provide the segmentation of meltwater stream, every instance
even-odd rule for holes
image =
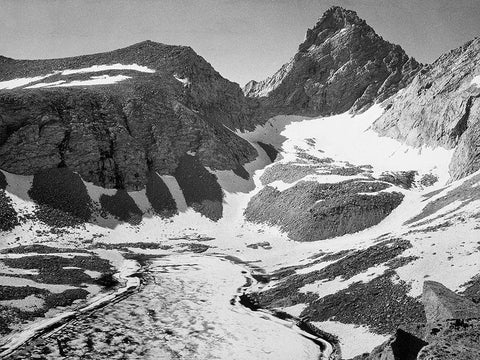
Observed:
[[[64,357],[71,359],[178,359],[229,359],[315,360],[324,358],[319,346],[298,329],[294,323],[278,319],[266,313],[250,310],[240,305],[238,301],[232,301],[232,297],[239,295],[239,288],[245,283],[249,273],[245,268],[222,257],[186,254],[175,254],[151,260],[144,273],[143,285],[137,291],[126,298],[68,323],[48,336],[40,338],[13,354],[14,358],[33,358],[54,359]]]

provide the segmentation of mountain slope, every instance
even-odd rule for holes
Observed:
[[[388,109],[382,117],[375,122],[374,129],[381,135],[392,137],[413,146],[440,146],[455,150],[450,166],[450,173],[453,180],[459,179],[480,169],[480,38],[477,38],[444,55],[418,73],[412,82],[407,88],[392,99]]]
[[[324,15],[292,61],[265,84],[249,84],[247,102],[237,86],[224,79],[190,49],[147,42],[108,53],[56,60],[28,61],[0,58],[0,125],[0,271],[1,275],[0,333],[8,334],[39,318],[50,323],[58,315],[98,297],[107,299],[117,281],[143,267],[146,271],[129,278],[139,284],[139,276],[149,276],[148,262],[161,262],[159,293],[148,299],[148,310],[130,297],[133,312],[122,313],[122,301],[107,307],[110,315],[124,319],[113,328],[127,347],[142,350],[127,336],[131,321],[148,321],[154,340],[142,338],[142,348],[155,351],[164,340],[157,334],[173,335],[182,347],[198,334],[206,352],[224,344],[219,338],[235,338],[243,347],[253,346],[229,323],[197,330],[175,306],[168,306],[156,295],[165,293],[170,266],[180,281],[170,283],[172,304],[192,305],[191,297],[182,302],[176,288],[189,289],[194,276],[209,280],[193,290],[199,302],[187,313],[195,320],[197,313],[212,313],[223,307],[238,306],[229,289],[214,303],[205,303],[204,290],[219,295],[218,279],[258,305],[287,318],[293,316],[321,330],[336,348],[331,358],[370,358],[365,353],[388,340],[371,358],[401,357],[408,345],[423,346],[425,338],[404,337],[402,323],[426,324],[431,308],[422,306],[422,290],[427,279],[437,281],[478,304],[479,292],[480,171],[452,182],[448,173],[450,163],[466,168],[460,161],[452,162],[466,134],[475,128],[477,69],[475,47],[452,52],[442,65],[422,68],[399,48],[382,40],[352,12],[334,7]],[[124,349],[105,337],[111,321],[97,331],[98,319],[92,316],[83,328],[72,322],[58,332],[58,339],[89,356],[99,350],[111,353]],[[434,353],[457,339],[448,332],[469,323],[445,322],[435,338],[427,324],[429,347]],[[253,334],[259,344],[272,345],[269,327],[263,323],[266,312],[260,311],[259,327]],[[386,118],[401,130],[401,137],[395,131],[379,136]],[[223,267],[230,260],[246,269],[235,275]],[[436,88],[427,81],[435,78],[443,86],[429,98],[422,95]],[[189,267],[179,266],[179,253],[197,253],[184,258]],[[409,114],[428,118],[410,125]],[[53,343],[51,357],[62,351],[62,344]],[[332,116],[307,117],[306,115],[342,112]],[[473,135],[469,137],[468,149],[475,150]],[[181,321],[172,329],[170,315]],[[6,337],[0,340],[0,352],[8,342]],[[257,108],[251,119],[248,104]],[[35,351],[46,351],[41,340]],[[322,342],[323,357],[331,356]],[[240,274],[251,273],[258,283]],[[277,355],[265,350],[266,360]],[[472,340],[478,332],[476,319]]]
[[[84,180],[108,188],[143,189],[147,182],[147,174],[152,171],[162,174],[173,174],[183,156],[188,153],[194,154],[200,163],[213,169],[241,169],[243,164],[254,159],[257,152],[247,143],[228,129],[243,128],[247,125],[247,107],[240,88],[222,77],[202,58],[189,47],[171,46],[148,41],[122,49],[106,53],[54,60],[15,60],[3,57],[0,70],[0,120],[0,168],[12,173],[27,175],[52,168],[65,167],[79,173]]]
[[[265,113],[269,116],[284,114],[328,115],[341,113],[351,109],[355,111],[367,108],[377,101],[381,101],[392,95],[409,83],[414,75],[420,70],[420,65],[412,58],[408,57],[400,46],[392,44],[384,40],[354,12],[338,7],[331,7],[320,19],[313,28],[308,30],[305,41],[299,45],[298,51],[293,58],[271,77],[261,82],[249,82],[244,89],[246,96],[258,99],[258,115]]]

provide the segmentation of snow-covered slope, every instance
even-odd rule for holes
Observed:
[[[7,249],[29,244],[39,244],[65,248],[86,249],[101,258],[114,259],[101,249],[106,247],[122,251],[127,247],[137,252],[151,253],[161,248],[163,255],[176,251],[201,248],[205,257],[211,254],[233,255],[262,269],[271,281],[254,295],[262,305],[288,312],[295,316],[308,317],[319,329],[338,334],[345,358],[367,351],[383,342],[398,322],[422,318],[418,299],[424,279],[439,280],[458,292],[468,289],[468,283],[478,272],[478,221],[476,217],[480,204],[475,188],[480,182],[480,173],[447,185],[448,178],[446,174],[451,152],[438,148],[411,148],[392,139],[379,138],[369,127],[383,111],[379,105],[360,115],[345,114],[324,118],[307,118],[296,116],[277,116],[251,132],[236,133],[252,144],[260,154],[256,160],[244,166],[250,176],[239,176],[234,172],[205,170],[212,174],[223,192],[221,216],[215,221],[203,215],[213,204],[208,201],[192,206],[188,201],[191,195],[180,176],[159,176],[176,204],[177,213],[166,216],[156,213],[147,190],[124,193],[119,204],[130,204],[125,218],[111,209],[101,196],[114,198],[119,191],[106,189],[84,182],[87,194],[94,204],[93,220],[57,231],[37,218],[39,209],[28,193],[35,178],[4,173],[6,180],[5,194],[20,218],[20,224],[1,234],[1,247]],[[380,193],[400,193],[403,197],[402,202],[375,225],[359,231],[320,241],[298,242],[290,239],[280,223],[274,226],[262,222],[254,223],[245,221],[244,213],[252,199],[268,186],[283,194],[301,183],[334,184],[356,182],[384,184],[389,186],[367,196],[376,196]],[[19,263],[4,269],[4,277],[18,270]],[[279,152],[274,163],[265,150]],[[403,181],[402,172],[410,172],[409,181]],[[35,250],[19,256],[40,255]]]

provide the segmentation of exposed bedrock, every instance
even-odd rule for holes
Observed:
[[[480,38],[477,38],[442,56],[432,64],[425,67],[416,75],[411,84],[401,92],[394,96],[385,113],[374,123],[373,127],[379,134],[397,139],[412,146],[440,146],[450,149],[455,149],[450,166],[450,175],[453,180],[459,179],[476,171],[480,168],[480,87],[474,80],[480,73],[476,65],[480,60]]]
[[[267,186],[251,199],[245,211],[245,216],[248,221],[273,225],[277,225],[293,239],[300,241],[312,241],[330,238],[356,232],[377,224],[387,216],[402,202],[403,194],[396,192],[384,192],[391,185],[373,181],[358,181],[354,180],[331,184],[303,181],[283,191]]]
[[[353,11],[347,10],[340,7],[332,7],[322,16],[313,28],[308,30],[305,41],[300,45],[294,57],[271,77],[260,82],[252,81],[245,86],[244,93],[257,103],[257,116],[264,119],[279,114],[293,114],[326,115],[348,111],[365,109],[377,101],[381,101],[392,95],[409,83],[421,66],[414,59],[408,57],[400,46],[389,43],[375,33],[373,29]]]
[[[238,85],[225,80],[202,58],[189,48],[146,42],[112,52],[65,59],[31,61],[10,59],[0,68],[0,81],[23,76],[44,75],[57,70],[112,63],[135,63],[154,69],[154,73],[129,72],[130,79],[117,84],[101,86],[0,90],[0,168],[15,174],[30,175],[49,168],[66,167],[78,173],[84,180],[108,188],[138,190],[146,187],[148,171],[155,171],[161,175],[174,173],[182,156],[187,153],[195,153],[202,165],[218,170],[236,170],[257,156],[255,149],[246,141],[236,135],[226,127],[243,129],[248,125],[246,101]],[[176,77],[189,79],[190,85],[185,87]]]
[[[472,360],[480,358],[480,309],[479,305],[466,298],[459,295],[437,282],[431,281],[425,281],[422,297],[422,301],[425,309],[426,323],[406,323],[400,326],[394,336],[385,343],[374,349],[370,354],[366,354],[356,357],[355,360],[427,360],[437,359],[448,360],[459,359]]]

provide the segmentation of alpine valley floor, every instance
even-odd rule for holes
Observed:
[[[369,127],[384,111],[382,105],[376,105],[360,115],[343,114],[327,117],[277,116],[250,132],[236,132],[259,152],[258,158],[244,166],[250,176],[240,176],[235,171],[211,171],[223,192],[220,214],[213,220],[203,215],[208,207],[218,209],[212,200],[192,206],[178,176],[159,176],[173,196],[178,212],[169,218],[157,215],[145,191],[130,191],[122,196],[133,201],[125,218],[136,221],[123,221],[107,211],[94,212],[94,221],[59,228],[37,220],[38,204],[30,197],[34,177],[14,175],[3,171],[5,187],[1,197],[18,216],[18,224],[0,236],[0,289],[4,295],[0,304],[3,351],[19,347],[8,356],[16,358],[48,358],[58,356],[64,351],[74,358],[117,358],[112,349],[124,349],[123,356],[148,358],[197,359],[307,359],[330,358],[331,349],[327,343],[318,347],[290,322],[273,318],[268,312],[256,313],[229,302],[245,290],[260,307],[305,319],[317,328],[338,338],[342,358],[349,359],[371,350],[387,340],[399,324],[424,321],[425,315],[420,300],[424,280],[437,280],[452,290],[471,298],[478,296],[478,276],[480,265],[479,172],[448,184],[448,167],[453,151],[436,148],[413,148],[389,138],[380,137]],[[83,316],[70,319],[59,327],[36,338],[36,331],[22,332],[49,323],[102,298],[109,304]],[[89,197],[100,209],[102,196],[116,197],[117,190],[108,190],[84,181]],[[312,216],[322,220],[325,229],[343,229],[336,233],[309,233],[307,226]],[[142,287],[142,291],[132,291],[119,298],[112,296],[133,281]],[[337,214],[339,208],[348,214],[366,214],[359,223],[348,221]],[[309,206],[303,209],[295,199],[301,195]],[[127,277],[125,268],[131,276],[141,269],[147,269],[143,276]],[[247,273],[251,283],[244,287]]]

